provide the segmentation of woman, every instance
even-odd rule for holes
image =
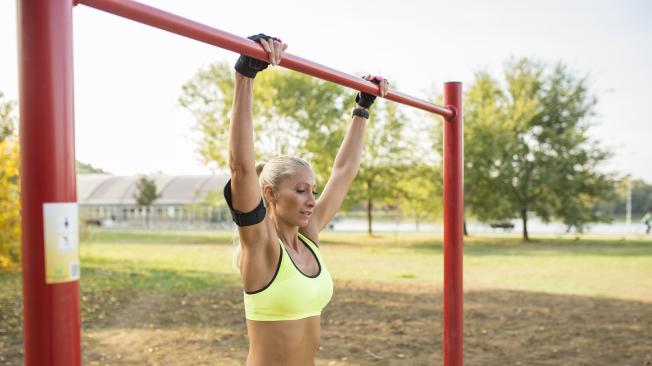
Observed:
[[[255,73],[265,69],[268,63],[241,55],[236,64],[235,91],[230,130],[230,160],[231,179],[224,189],[224,194],[239,232],[241,251],[237,259],[243,283],[245,309],[250,346],[246,366],[299,366],[314,365],[314,358],[320,342],[320,313],[332,297],[333,283],[320,253],[318,241],[320,231],[329,223],[339,208],[359,168],[366,120],[375,96],[364,93],[358,94],[351,124],[336,157],[331,175],[320,198],[316,199],[316,177],[308,163],[299,158],[285,157],[274,158],[262,166],[255,167],[253,139],[252,102]],[[287,45],[277,39],[260,34],[249,38],[261,44],[266,52],[272,65],[279,65]],[[381,97],[387,94],[388,81],[377,78],[365,77],[379,84]]]

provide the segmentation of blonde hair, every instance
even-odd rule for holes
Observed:
[[[307,167],[312,169],[309,163],[301,158],[288,156],[279,156],[270,160],[266,163],[260,163],[256,165],[256,171],[258,175],[261,194],[265,207],[269,210],[269,205],[264,194],[264,188],[269,185],[274,191],[279,190],[283,181],[289,177],[295,175],[299,170]],[[239,270],[242,258],[242,248],[239,236],[239,232],[236,225],[233,232],[233,243],[232,266],[233,270]]]

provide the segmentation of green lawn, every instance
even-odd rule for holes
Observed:
[[[652,240],[639,239],[623,241],[617,238],[537,238],[533,243],[522,243],[516,236],[488,237],[471,237],[465,243],[464,278],[466,289],[509,289],[561,294],[587,295],[652,302]],[[162,232],[158,233],[136,232],[97,232],[81,244],[82,290],[97,290],[131,288],[143,288],[165,291],[209,289],[216,286],[239,286],[239,274],[231,268],[232,232]],[[443,282],[443,260],[441,239],[427,234],[383,234],[372,237],[359,233],[331,233],[321,236],[322,250],[329,269],[335,280],[386,281],[396,283],[425,284],[440,288]],[[6,294],[19,291],[19,273],[5,273],[0,275],[0,283]]]
[[[652,241],[645,238],[591,237],[539,237],[525,244],[515,235],[467,238],[465,245],[465,286],[470,292],[465,298],[465,357],[471,365],[556,365],[645,364],[649,361],[650,327],[652,296]],[[85,359],[105,364],[128,365],[158,364],[177,365],[214,363],[232,366],[242,364],[248,348],[239,275],[231,268],[232,232],[96,232],[81,243],[81,313]],[[437,339],[441,339],[441,318],[432,316],[442,311],[443,260],[441,238],[426,234],[386,234],[369,237],[365,234],[326,232],[320,239],[327,266],[337,282],[336,293],[324,319],[324,337],[317,365],[373,365],[380,361],[368,353],[381,354],[389,364],[439,364]],[[22,313],[19,271],[0,273],[0,364],[22,364]]]

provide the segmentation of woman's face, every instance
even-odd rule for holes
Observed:
[[[279,190],[276,194],[275,205],[275,212],[276,216],[283,219],[292,225],[303,227],[307,225],[312,215],[316,202],[316,180],[311,168],[305,167],[296,172],[293,176],[288,177],[282,182]]]

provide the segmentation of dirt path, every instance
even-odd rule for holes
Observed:
[[[652,365],[652,304],[600,298],[556,295],[513,291],[470,291],[465,298],[465,365],[624,365],[639,366]],[[199,293],[162,294],[133,291],[83,294],[83,341],[84,365],[95,361],[102,365],[243,365],[247,350],[247,341],[240,289],[231,288]],[[431,287],[347,282],[337,282],[333,300],[322,316],[322,341],[317,361],[317,366],[350,365],[441,365],[441,293]],[[5,330],[0,336],[0,365],[21,365],[20,332],[8,325],[21,322],[3,313],[0,328]]]

